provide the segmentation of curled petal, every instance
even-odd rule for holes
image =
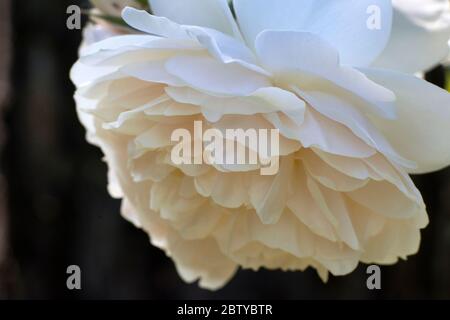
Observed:
[[[239,24],[247,41],[251,47],[255,45],[255,40],[260,33],[266,30],[301,31],[313,33],[320,36],[338,50],[342,63],[346,65],[359,66],[368,66],[383,50],[389,38],[392,19],[392,6],[390,0],[369,0],[347,1],[323,0],[234,0],[234,4]],[[376,14],[380,24],[371,29],[370,24],[371,14]]]
[[[393,0],[394,11],[392,31],[389,41],[385,49],[371,66],[375,67],[401,71],[402,72],[412,73],[426,71],[436,65],[449,55],[449,50],[448,41],[450,38],[450,5],[448,0]]]
[[[384,134],[400,155],[417,163],[417,169],[410,169],[410,173],[424,173],[438,170],[450,165],[450,114],[450,94],[446,91],[423,80],[413,76],[392,71],[372,69],[364,69],[365,74],[374,81],[390,88],[394,91],[397,97],[397,104],[398,119],[391,121],[385,121],[381,119],[372,119],[375,125]]]

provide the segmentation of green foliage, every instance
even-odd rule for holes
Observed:
[[[97,14],[91,13],[89,17],[101,19],[115,25],[125,27],[129,27],[121,17],[116,17],[103,14]]]
[[[135,0],[144,8],[148,8],[148,0]]]
[[[450,68],[447,68],[446,71],[446,88],[449,92],[450,90]]]
[[[99,10],[89,12],[89,17],[94,18],[101,19],[111,24],[123,27],[127,27],[127,25],[120,16],[121,8],[130,3],[134,4],[133,6],[139,9],[145,9],[149,10],[148,0],[135,0],[132,2],[128,1],[108,0],[90,0],[92,7]]]

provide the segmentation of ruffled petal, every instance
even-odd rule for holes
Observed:
[[[438,170],[450,165],[450,94],[446,91],[423,80],[413,76],[392,71],[372,69],[363,69],[364,73],[372,80],[393,90],[397,97],[397,107],[398,119],[391,121],[385,121],[381,119],[373,119],[373,122],[399,153],[400,155],[417,163],[417,169],[410,169],[410,173],[424,173]]]
[[[187,85],[201,91],[228,96],[242,96],[249,95],[260,88],[272,86],[268,78],[260,74],[247,69],[237,64],[223,64],[214,59],[206,57],[190,56],[180,56],[169,59],[164,66],[170,74],[180,79]]]
[[[239,30],[226,0],[211,0],[207,1],[203,0],[149,0],[152,12],[157,16],[166,17],[173,21],[183,25],[192,25],[211,28],[236,37],[236,38],[241,39],[240,31]]]
[[[216,30],[202,27],[178,24],[165,17],[160,17],[154,16],[145,11],[127,8],[123,12],[123,19],[132,27],[143,32],[171,39],[182,40],[192,40],[207,49],[211,55],[224,63],[237,63],[248,68],[264,74],[264,70],[258,67],[256,64],[254,55],[246,45],[240,41],[228,35]]]
[[[241,30],[250,46],[254,46],[256,37],[263,31],[271,29],[276,30],[304,31],[316,34],[336,48],[339,52],[343,64],[355,66],[368,66],[383,50],[389,38],[392,19],[392,6],[390,0],[370,0],[348,1],[322,0],[234,0],[234,5]]]
[[[256,38],[256,50],[261,62],[266,68],[274,73],[276,81],[281,84],[290,86],[293,90],[295,86],[306,90],[331,91],[335,94],[341,94],[337,88],[345,91],[368,102],[369,107],[368,111],[387,118],[395,118],[395,109],[393,105],[395,97],[391,91],[371,81],[360,72],[353,68],[342,66],[339,60],[339,55],[335,48],[318,36],[309,32],[289,31],[264,31]]]
[[[448,56],[449,52],[448,40],[450,39],[450,5],[448,0],[393,0],[394,10],[392,33],[386,48],[374,62],[373,67],[390,69],[410,73],[425,71],[429,70]]]

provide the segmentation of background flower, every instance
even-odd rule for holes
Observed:
[[[449,53],[448,41],[450,38],[450,2],[447,0],[392,0],[394,8],[393,27],[391,38],[385,50],[377,59],[374,65],[378,67],[398,70],[411,73],[429,70],[439,62],[445,59]]]
[[[81,119],[88,130],[90,141],[102,147],[110,168],[110,191],[114,196],[123,197],[123,212],[126,217],[150,233],[153,242],[175,260],[178,270],[186,281],[200,280],[200,286],[218,288],[232,276],[237,266],[255,269],[262,267],[302,270],[309,266],[315,267],[324,280],[329,272],[339,276],[351,272],[359,262],[392,263],[417,251],[420,240],[420,229],[426,226],[427,218],[421,197],[406,172],[426,172],[442,168],[450,162],[450,148],[447,140],[450,115],[448,93],[417,78],[396,72],[370,68],[389,43],[392,9],[389,1],[375,1],[382,11],[382,25],[378,31],[369,30],[361,21],[367,20],[367,9],[374,1],[346,2],[324,1],[234,1],[235,20],[225,1],[150,1],[154,16],[130,9],[124,12],[124,19],[134,28],[153,35],[134,35],[111,38],[87,48],[73,70],[72,77],[78,88],[76,96]],[[215,128],[278,128],[283,136],[280,174],[273,177],[261,177],[255,168],[213,166],[174,166],[168,156],[171,149],[170,133],[176,128],[189,126],[196,118]]]

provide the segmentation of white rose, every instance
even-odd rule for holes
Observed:
[[[76,98],[79,115],[88,132],[89,141],[101,147],[109,167],[110,193],[123,199],[123,215],[150,234],[152,243],[166,252],[174,261],[181,276],[188,282],[199,280],[202,287],[216,290],[230,280],[237,268],[297,270],[313,267],[325,281],[330,274],[343,276],[355,269],[359,262],[383,264],[391,264],[417,252],[420,242],[420,230],[428,224],[425,204],[407,173],[422,173],[440,169],[450,164],[450,97],[447,92],[416,77],[394,71],[373,68],[373,63],[390,41],[392,8],[389,0],[328,1],[308,0],[234,0],[235,20],[225,0],[150,0],[153,14],[129,8],[122,15],[128,24],[146,34],[113,37],[86,48],[72,70],[72,78],[77,87]],[[280,130],[281,159],[279,174],[261,177],[259,169],[251,166],[175,165],[170,158],[172,148],[171,133],[178,128],[192,128],[193,120],[202,120],[209,128],[276,128]],[[375,5],[380,11],[379,29],[367,28],[368,7]]]
[[[430,69],[438,63],[448,57],[449,51],[448,41],[450,38],[450,4],[449,0],[391,0],[395,9],[393,20],[393,30],[391,34],[391,39],[383,52],[377,59],[374,64],[375,67],[392,69],[412,73],[420,71],[426,71]]]

